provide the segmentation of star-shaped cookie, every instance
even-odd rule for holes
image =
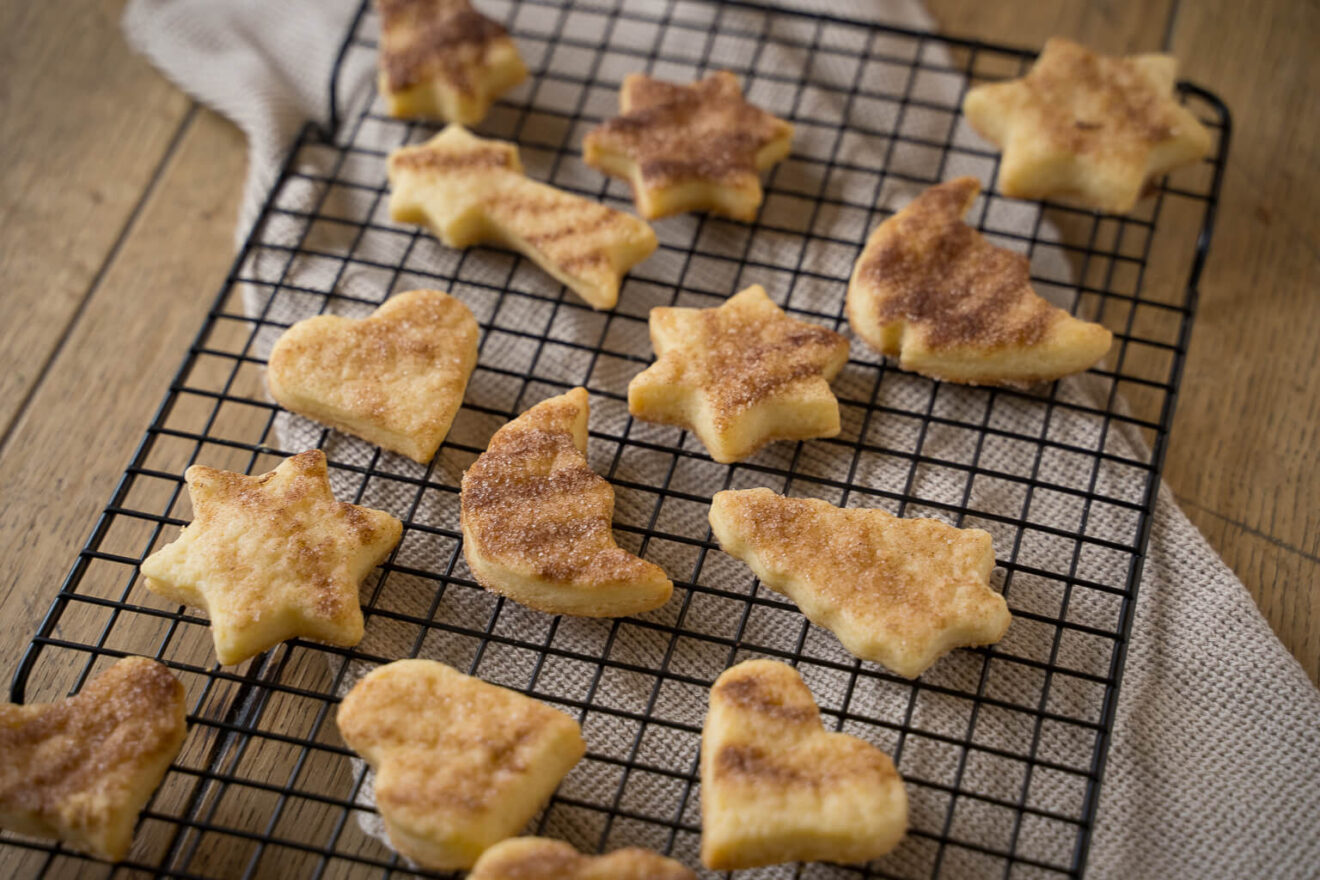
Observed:
[[[745,458],[772,440],[795,440],[835,436],[840,430],[839,407],[828,385],[846,363],[849,347],[846,338],[824,327],[790,318],[771,300],[760,285],[752,285],[715,308],[653,308],[648,323],[657,360],[628,384],[629,413],[642,420],[680,426],[694,431],[716,462],[729,463]]]
[[[375,801],[395,849],[423,867],[437,871],[470,868],[486,848],[519,832],[548,800],[561,780],[586,752],[579,726],[571,717],[527,696],[465,675],[442,663],[421,659],[395,661],[370,672],[347,693],[338,709],[337,724],[346,744],[373,766]]]
[[[474,125],[483,120],[495,98],[526,79],[526,69],[515,45],[500,24],[475,11],[468,0],[377,0],[382,19],[379,61],[379,91],[385,99],[389,114],[400,118],[423,117]]]
[[[766,585],[791,598],[811,621],[834,632],[846,649],[859,658],[875,661],[904,677],[916,677],[954,647],[991,644],[1002,638],[1012,618],[1004,598],[988,586],[995,559],[989,533],[978,529],[958,529],[931,518],[900,519],[882,510],[839,508],[821,500],[783,497],[766,488],[720,491],[713,497],[708,520],[724,552],[744,561]]]
[[[21,705],[0,702],[0,826],[24,834],[58,838],[79,850],[108,861],[118,861],[128,854],[137,818],[182,746],[186,732],[185,688],[161,663],[142,657],[126,657],[87,683],[77,695],[54,703]]]
[[[607,174],[630,181],[639,213],[649,220],[687,211],[708,211],[747,221],[754,219],[763,197],[758,174],[789,156],[793,126],[745,100],[736,75],[721,70],[689,85],[674,84],[635,73],[625,77],[620,92],[620,116],[588,132],[583,143],[583,161]]]
[[[845,300],[852,331],[881,353],[899,358],[900,368],[938,379],[966,384],[1023,386],[1087,370],[1109,351],[1113,334],[1102,325],[1078,319],[1037,295],[1031,286],[1027,256],[992,244],[961,219],[976,198],[981,186],[975,178],[962,177],[927,189],[900,212],[881,223],[871,235],[855,266]]]
[[[998,185],[1006,196],[1031,199],[1067,196],[1105,212],[1125,213],[1133,209],[1148,182],[1174,168],[1203,158],[1213,148],[1210,134],[1191,112],[1173,98],[1178,61],[1168,54],[1145,54],[1126,57],[1105,57],[1067,39],[1051,38],[1027,75],[1019,80],[976,86],[967,92],[962,109],[974,129],[1003,149]]]
[[[905,789],[891,759],[873,745],[850,735],[825,731],[814,698],[795,669],[781,662],[750,659],[727,670],[714,682],[701,742],[702,863],[712,870],[732,870],[799,861],[864,862],[889,853],[906,832],[908,807]]]
[[[424,144],[397,149],[389,157],[387,171],[391,187],[390,210],[393,220],[428,225],[439,239],[450,247],[461,248],[488,241],[520,252],[597,309],[614,307],[624,273],[653,253],[658,243],[653,229],[640,219],[525,176],[515,144],[478,138],[459,125],[451,125]]]
[[[176,540],[153,553],[140,565],[147,589],[170,600],[208,611],[218,660],[223,665],[238,664],[292,637],[307,637],[338,646],[355,646],[364,634],[358,587],[367,574],[387,557],[402,535],[402,523],[383,511],[336,501],[330,487],[324,453],[314,449],[284,460],[275,470],[255,477],[194,464],[184,473],[195,517]]]
[[[468,880],[696,880],[696,875],[680,863],[647,850],[633,847],[616,850],[605,855],[591,856],[580,854],[570,844],[545,838],[525,837],[502,841],[484,852],[468,876]]]
[[[662,569],[617,546],[611,528],[615,494],[609,483],[591,470],[586,458],[589,406],[587,389],[579,388],[539,403],[498,430],[483,453],[463,475],[461,490],[461,517],[464,555],[476,581],[486,588],[546,613],[615,618],[661,607],[672,595],[672,584]]]
[[[429,462],[443,440],[461,404],[467,381],[476,363],[479,328],[469,309],[460,301],[439,291],[420,290],[397,294],[364,320],[322,314],[296,323],[281,335],[270,353],[266,376],[271,395],[285,408],[407,456],[423,464]]]

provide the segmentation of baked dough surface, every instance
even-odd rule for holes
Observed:
[[[459,300],[439,291],[419,290],[396,294],[364,320],[322,315],[300,321],[283,333],[271,351],[265,376],[273,398],[284,408],[426,464],[435,455],[462,403],[467,382],[476,363],[479,328],[469,309]]]
[[[848,359],[848,340],[828,328],[789,317],[767,296],[761,285],[754,285],[733,296],[718,308],[652,308],[648,324],[657,361],[630,381],[628,392],[629,413],[642,420],[692,429],[716,462],[728,463],[744,459],[771,441],[836,436],[840,429],[839,407],[829,385]]]
[[[468,880],[696,880],[696,875],[677,861],[640,848],[627,848],[596,856],[579,854],[570,844],[545,838],[524,837],[504,841],[486,850],[468,875]]]
[[[521,253],[598,310],[615,306],[623,274],[657,249],[656,233],[642,220],[602,204],[526,177],[514,143],[478,138],[459,125],[451,125],[425,143],[392,151],[386,167],[391,188],[390,210],[393,220],[427,225],[448,247],[464,248],[487,241]]]
[[[1103,211],[1122,214],[1131,211],[1153,179],[1173,169],[1205,157],[1213,147],[1211,135],[1198,119],[1173,97],[1178,63],[1173,56],[1154,53],[1122,57],[1104,56],[1058,36],[1049,40],[1031,70],[1021,79],[977,86],[968,91],[963,104],[964,115],[979,133],[1003,149],[998,188],[1007,196],[1030,199],[1064,196]]]
[[[713,497],[709,517],[713,533],[725,552],[745,562],[766,585],[792,599],[811,621],[833,632],[852,655],[880,663],[901,676],[915,678],[948,651],[961,646],[992,644],[1002,638],[1012,618],[1004,598],[990,588],[989,580],[995,561],[989,533],[979,529],[959,529],[930,518],[898,518],[882,510],[839,508],[821,500],[783,497],[766,488],[721,491]]]
[[[670,83],[637,73],[626,76],[620,90],[620,116],[593,129],[583,140],[583,159],[588,165],[631,183],[638,212],[651,220],[687,211],[708,211],[746,221],[754,219],[763,197],[759,174],[789,156],[793,126],[745,100],[736,75],[720,70],[690,85]]]
[[[402,118],[428,118],[471,125],[481,123],[495,99],[524,80],[527,72],[518,50],[501,25],[473,9],[468,0],[376,0],[382,18],[378,86],[391,116]]]
[[[336,501],[330,488],[324,452],[312,449],[284,460],[275,470],[255,477],[194,464],[184,473],[195,516],[176,540],[153,553],[140,566],[148,590],[169,600],[208,611],[218,660],[223,665],[238,664],[290,638],[303,637],[345,647],[356,645],[365,632],[358,590],[363,579],[388,556],[402,535],[402,522],[384,511]]]
[[[812,695],[794,668],[774,660],[749,660],[724,671],[713,685],[701,742],[702,863],[712,870],[733,870],[797,861],[864,862],[892,851],[906,833],[908,805],[904,785],[888,755],[857,737],[825,730]]]
[[[846,296],[847,315],[854,333],[879,352],[898,358],[900,368],[945,381],[982,385],[1025,386],[1086,370],[1105,356],[1112,342],[1112,333],[1102,325],[1078,319],[1039,296],[1031,286],[1027,256],[993,245],[962,220],[980,192],[979,180],[962,177],[931,187],[874,230],[856,263]]]
[[[76,849],[108,861],[118,861],[128,855],[137,818],[181,748],[186,732],[185,688],[164,665],[148,658],[127,656],[87,683],[77,695],[53,703],[21,705],[0,702],[0,826],[20,833],[59,839]]]
[[[589,405],[587,389],[579,388],[537,404],[495,432],[486,450],[462,476],[461,513],[464,556],[476,580],[484,587],[546,613],[594,617],[618,617],[655,609],[669,600],[674,586],[662,569],[617,546],[611,529],[615,493],[608,482],[592,471],[585,456]]]
[[[376,803],[394,848],[417,864],[435,871],[471,868],[485,849],[519,832],[545,804],[561,780],[586,752],[577,721],[533,698],[460,673],[443,663],[420,658],[386,663],[363,678],[344,697],[337,714],[338,727],[347,745],[373,766]]]

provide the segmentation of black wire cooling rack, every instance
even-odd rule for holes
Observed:
[[[796,664],[821,702],[826,724],[864,736],[893,754],[912,797],[912,833],[896,853],[867,867],[787,866],[757,876],[1078,876],[1085,866],[1141,569],[1228,144],[1229,113],[1213,94],[1184,83],[1179,92],[1217,137],[1213,158],[1166,179],[1131,217],[1003,200],[989,188],[969,219],[996,240],[1031,254],[1035,283],[1052,298],[1113,328],[1117,350],[1086,377],[1027,392],[951,387],[900,372],[857,343],[838,383],[845,431],[836,439],[777,445],[732,468],[713,464],[689,435],[627,418],[625,382],[649,361],[645,316],[652,305],[710,305],[749,283],[763,283],[790,312],[842,329],[846,274],[891,194],[967,172],[993,182],[998,155],[966,132],[958,107],[968,82],[1021,75],[1032,53],[828,16],[769,10],[749,3],[493,0],[480,7],[508,24],[532,72],[478,130],[518,142],[531,175],[627,208],[627,189],[582,167],[576,153],[584,130],[612,113],[621,76],[638,69],[682,81],[722,67],[742,76],[751,98],[796,124],[794,155],[768,174],[763,212],[752,225],[696,215],[657,223],[662,248],[628,278],[616,311],[595,314],[520,258],[495,250],[447,251],[422,232],[386,218],[385,154],[435,130],[383,116],[370,85],[376,17],[364,2],[338,55],[329,126],[303,129],[199,336],[15,674],[12,699],[56,699],[125,653],[153,656],[168,664],[188,687],[190,731],[184,750],[144,814],[130,860],[107,867],[49,842],[0,834],[19,875],[383,877],[413,872],[373,835],[363,769],[341,742],[330,716],[354,672],[407,654],[436,657],[554,704],[581,719],[590,749],[536,825],[589,851],[637,843],[698,865],[697,750],[707,687],[726,665],[756,655]],[[1015,616],[1007,639],[991,648],[955,652],[914,683],[854,659],[717,549],[703,523],[713,490],[755,485],[990,529],[995,537],[1000,583]],[[257,473],[311,444],[326,448],[339,497],[389,508],[407,523],[401,547],[363,591],[368,637],[351,651],[294,640],[236,668],[215,667],[204,617],[157,600],[138,584],[138,563],[189,518],[181,474],[194,461]],[[542,616],[482,592],[462,565],[457,526],[458,477],[497,426],[537,400],[582,383],[592,392],[591,461],[617,488],[619,540],[667,567],[677,591],[666,609],[623,621],[585,621]],[[290,320],[323,311],[364,315],[390,292],[416,287],[449,289],[473,307],[483,331],[480,360],[462,412],[435,463],[424,468],[280,413],[261,389],[262,354]]]

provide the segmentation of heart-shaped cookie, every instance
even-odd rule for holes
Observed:
[[[476,362],[479,330],[471,311],[460,301],[440,291],[420,290],[397,294],[363,320],[323,314],[294,324],[276,341],[267,366],[267,383],[273,397],[286,409],[399,453],[423,464],[429,462],[442,442],[462,402],[466,384]]]
[[[54,703],[21,705],[0,703],[0,828],[43,837],[56,837],[74,848],[108,861],[118,861],[128,854],[138,816],[182,746],[186,732],[185,688],[164,665],[143,657],[125,657],[86,684],[77,695]]]
[[[725,671],[712,687],[701,747],[702,862],[710,869],[731,870],[798,861],[864,862],[890,852],[904,836],[907,823],[907,799],[903,784],[890,758],[871,744],[850,735],[825,731],[812,695],[795,669],[781,662],[751,659]]]
[[[558,783],[586,752],[579,726],[572,718],[530,697],[463,674],[440,662],[413,658],[383,665],[359,681],[344,698],[337,713],[337,724],[345,742],[375,768],[375,801],[395,849],[421,866],[436,870],[468,869],[488,847],[519,832],[551,796]]]

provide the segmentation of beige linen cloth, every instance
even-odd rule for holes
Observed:
[[[1245,590],[1164,491],[1159,494],[1088,867],[1090,877],[1320,877],[1320,694],[1272,633]],[[329,71],[356,0],[133,0],[123,19],[128,40],[190,94],[233,119],[249,136],[250,168],[239,229],[241,240],[275,178],[277,163],[303,120],[323,114]],[[1014,835],[1020,855],[1068,865],[1074,841],[1070,826],[1028,818],[1017,827],[1009,810],[961,797],[949,829],[954,837],[1002,850]],[[1047,723],[1037,732],[1010,713],[987,709],[977,718],[973,741],[1022,754],[1037,737],[1039,757],[1085,767],[1092,749],[1087,731]],[[1088,553],[1072,559],[1073,542],[1023,539],[1020,561],[1121,587],[1128,559]],[[920,498],[958,502],[966,490],[969,508],[1020,517],[1021,487],[963,485],[958,473],[919,472],[911,489]],[[914,735],[901,744],[891,728],[845,727],[900,755],[900,769],[922,779],[948,782],[961,751]],[[524,364],[536,375],[573,383],[585,379],[577,352],[552,346],[530,356],[514,337],[491,334],[482,351],[483,364]],[[1050,438],[1131,457],[1145,457],[1140,438],[1100,432],[1097,419],[1059,407],[1048,425]],[[1012,802],[1024,783],[1021,765],[972,751],[965,760],[963,787]],[[681,803],[685,822],[697,822],[699,791],[683,804],[670,779],[630,776],[623,806],[665,817]],[[378,278],[298,259],[287,270],[290,283],[324,290],[329,283],[372,301],[386,296]],[[482,320],[539,332],[547,319],[542,302],[509,296],[497,316],[479,288],[457,289]],[[967,701],[924,692],[914,707],[913,724],[961,739],[968,731]],[[993,663],[985,691],[999,700],[1035,706],[1040,698],[1041,674],[1027,666]],[[1081,780],[1038,769],[1029,785],[1030,806],[1077,815]],[[535,383],[515,393],[478,369],[467,401],[509,413],[555,391]],[[819,8],[926,30],[932,21],[914,0],[881,5],[845,0]],[[800,616],[758,609],[747,621],[743,642],[792,648],[801,630]],[[899,722],[908,708],[909,689],[869,683],[852,694],[851,712]],[[1059,583],[1020,575],[1007,590],[1011,607],[1052,617],[1060,613]],[[731,637],[742,613],[741,604],[697,596],[683,626]],[[1047,708],[1064,715],[1099,718],[1094,684],[1056,675]],[[485,593],[453,586],[443,596],[435,616],[463,626],[482,627],[491,605]],[[638,745],[637,760],[680,769],[693,767],[695,737],[665,737],[663,729]],[[1111,630],[1115,624],[1116,597],[1078,587],[1068,597],[1067,619]],[[628,758],[635,730],[608,716],[591,715],[584,727],[592,751]],[[248,308],[287,323],[319,310],[322,298],[276,298],[255,284],[246,290]],[[1108,642],[1070,636],[1060,642],[1058,664],[1104,676],[1109,662]],[[668,637],[625,625],[610,654],[643,666],[658,664]],[[594,850],[600,837],[599,815],[551,811],[542,831]],[[729,659],[726,651],[683,641],[669,662],[671,670],[711,680]],[[915,836],[877,866],[888,875],[925,876],[932,871],[934,843]],[[957,651],[924,677],[955,690],[975,691],[983,657]],[[582,763],[561,790],[587,802],[611,798],[616,783],[607,766]],[[1048,662],[1053,631],[1020,619],[1001,646],[1007,653]],[[877,402],[919,412],[930,394],[928,383],[888,371]],[[805,444],[798,471],[843,480],[852,453],[827,444]],[[1130,541],[1136,518],[1131,510],[1095,505],[1084,523],[1087,534]],[[527,658],[492,645],[477,672],[496,682],[526,686]],[[640,712],[654,682],[604,677],[595,699]],[[705,696],[665,688],[653,708],[662,718],[700,725]],[[752,589],[747,570],[712,552],[698,578],[702,583],[739,593]],[[1033,501],[1029,519],[1072,528],[1080,523],[1076,498],[1043,493]],[[948,800],[935,789],[910,785],[914,826],[940,832]],[[411,652],[415,634],[372,620],[362,649],[389,657]],[[621,458],[614,476],[652,485],[663,478],[670,456],[656,453]],[[498,628],[536,642],[545,637],[548,618],[507,603],[500,612]],[[537,683],[545,693],[578,696],[591,671],[550,662]],[[909,465],[867,459],[854,476],[860,485],[900,491]],[[609,622],[563,621],[554,638],[584,652],[599,650]],[[999,876],[1002,866],[974,853],[952,849],[940,865],[943,876]],[[685,459],[674,485],[700,495],[724,481],[724,467]],[[444,566],[453,544],[438,540],[405,543],[400,562],[433,569]],[[596,316],[563,309],[551,318],[550,335],[596,340]],[[1058,456],[1047,461],[1049,481],[1086,488],[1092,459]],[[839,708],[848,678],[813,666],[807,679],[823,708]],[[973,439],[936,428],[926,437],[925,454],[966,460]],[[591,376],[592,387],[621,392],[638,365],[601,358]],[[480,448],[501,419],[464,412],[450,437]],[[647,554],[681,580],[692,571],[692,549],[652,542]],[[456,496],[424,497],[413,518],[456,529]],[[473,658],[468,640],[429,638],[422,653],[466,668]],[[980,462],[1003,472],[1026,473],[1032,458],[988,441]],[[391,578],[395,608],[428,615],[435,586],[407,592],[405,578]],[[284,448],[300,449],[319,440],[319,427],[282,415],[277,425]],[[1025,432],[1040,418],[1040,406],[1000,398],[994,416]],[[1140,486],[1131,475],[1101,467],[1096,492],[1139,501]],[[705,510],[696,507],[662,515],[659,528],[703,538]],[[592,430],[619,436],[627,414],[608,399],[593,399]],[[454,254],[423,235],[409,259],[436,272],[453,265]],[[413,491],[369,485],[363,502],[405,513]],[[828,633],[811,628],[804,651],[840,664],[851,662]],[[617,321],[615,350],[648,351],[643,321]],[[621,823],[606,844],[665,845],[652,828]],[[617,520],[645,526],[652,502],[620,490]],[[950,388],[938,400],[968,416],[987,400],[984,390]],[[333,434],[326,442],[332,458],[367,463],[371,447]],[[835,314],[839,292],[807,289],[793,292],[793,304]],[[903,445],[905,424],[880,415],[867,428],[873,442]],[[844,397],[868,398],[871,373],[849,369],[835,385]],[[393,264],[399,257],[385,238],[368,234],[353,252]],[[304,227],[292,217],[270,221],[262,240],[293,242]],[[815,270],[846,279],[851,255],[810,255]],[[1065,400],[1095,400],[1097,380],[1086,376],[1063,383]],[[433,477],[454,485],[466,460],[441,452]],[[316,189],[291,185],[280,197],[286,206],[314,209]],[[336,193],[336,211],[371,211],[372,193]],[[912,186],[890,185],[877,194],[884,208],[897,209],[916,192]],[[1068,265],[1046,253],[1032,262],[1035,273],[1068,280]],[[354,142],[382,150],[398,145],[398,130],[374,135],[362,129]],[[551,296],[558,290],[532,269],[510,283]],[[671,444],[678,432],[633,424],[630,436]],[[662,242],[681,239],[695,221],[688,217],[659,225]],[[696,836],[681,834],[672,852],[696,868]],[[258,256],[244,269],[251,275],[281,271],[284,262]],[[1013,528],[977,521],[994,533],[1001,555],[1013,544]],[[792,444],[779,444],[756,460],[783,467]],[[840,216],[830,232],[856,240],[866,233]],[[642,316],[650,302],[626,290],[620,306]],[[592,465],[607,470],[614,449],[592,443]],[[600,180],[586,169],[554,169],[592,187]],[[383,182],[383,169],[363,159],[364,180]],[[842,501],[803,479],[793,489]],[[678,599],[651,618],[673,624]],[[371,76],[359,52],[349,79]],[[256,353],[265,356],[275,332],[262,331]],[[1028,204],[1018,222],[1028,231],[1037,218]],[[766,482],[744,469],[735,486]],[[548,169],[524,155],[533,176]],[[310,155],[298,167],[324,172]],[[833,876],[836,870],[819,866],[809,876]],[[364,670],[348,669],[344,687]],[[341,498],[359,487],[340,483]],[[684,283],[703,281],[696,267]],[[906,513],[940,514],[914,505]],[[369,777],[357,797],[369,798]],[[379,835],[373,816],[363,826]],[[961,171],[952,159],[944,176]]]

